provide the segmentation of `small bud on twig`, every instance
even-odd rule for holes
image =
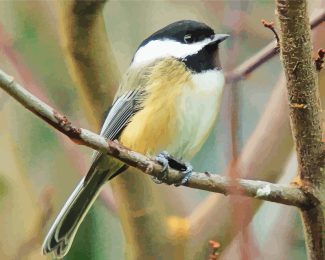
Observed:
[[[211,254],[209,256],[208,260],[214,260],[218,259],[220,246],[221,246],[220,243],[217,242],[213,240],[209,240],[209,243],[210,247],[212,250]]]
[[[278,34],[274,27],[274,22],[269,22],[263,19],[261,21],[264,26],[265,27],[269,29],[274,33],[277,43],[277,51],[279,50],[280,46],[280,42]]]

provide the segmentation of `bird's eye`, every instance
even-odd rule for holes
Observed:
[[[194,39],[192,35],[190,34],[186,34],[184,37],[184,42],[188,44],[191,43],[193,43]]]

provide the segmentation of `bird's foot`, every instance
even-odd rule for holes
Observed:
[[[183,172],[183,176],[181,180],[174,183],[167,182],[169,183],[167,184],[173,184],[176,186],[185,185],[188,181],[192,175],[193,167],[188,163],[181,162],[181,161],[174,158],[165,151],[163,151],[156,156],[156,161],[162,165],[163,166],[162,173],[161,177],[154,177],[153,180],[155,183],[160,184],[168,181],[168,168],[170,167],[176,170]]]
[[[168,173],[169,161],[168,162],[169,154],[165,151],[163,151],[158,154],[155,159],[158,163],[162,165],[163,168],[161,172],[161,176],[152,178],[153,180],[156,184],[160,184],[167,180]]]

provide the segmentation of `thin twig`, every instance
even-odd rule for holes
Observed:
[[[273,33],[275,37],[277,43],[276,50],[278,53],[280,46],[280,40],[277,32],[274,27],[274,22],[269,22],[263,19],[261,21],[264,26],[265,27],[271,30]]]
[[[139,153],[130,150],[124,147],[115,141],[105,140],[105,138],[87,130],[73,126],[67,118],[34,96],[17,83],[16,83],[12,77],[0,70],[0,87],[29,110],[41,118],[53,127],[70,138],[75,142],[108,154],[131,166],[135,167],[143,172],[152,176],[159,177],[162,171],[162,166],[152,159]],[[309,207],[313,202],[309,196],[298,188],[291,186],[279,185],[261,181],[245,180],[233,180],[214,174],[194,172],[187,186],[193,188],[220,193],[227,195],[242,195],[268,201],[301,207]],[[182,178],[183,174],[177,170],[170,169],[167,183],[173,183],[178,181]]]
[[[260,51],[245,61],[232,71],[226,74],[226,79],[227,83],[236,82],[246,78],[249,74],[255,70],[278,53],[276,48],[277,44],[275,39]],[[312,17],[310,23],[311,29],[315,28],[325,21],[325,10],[323,8],[317,12],[317,14]]]

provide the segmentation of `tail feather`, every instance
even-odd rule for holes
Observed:
[[[100,192],[102,186],[107,180],[107,173],[103,172],[97,172],[86,183],[83,178],[65,204],[55,221],[47,235],[42,246],[43,254],[53,252],[56,258],[61,258],[66,255],[66,254],[70,248],[79,226]]]

